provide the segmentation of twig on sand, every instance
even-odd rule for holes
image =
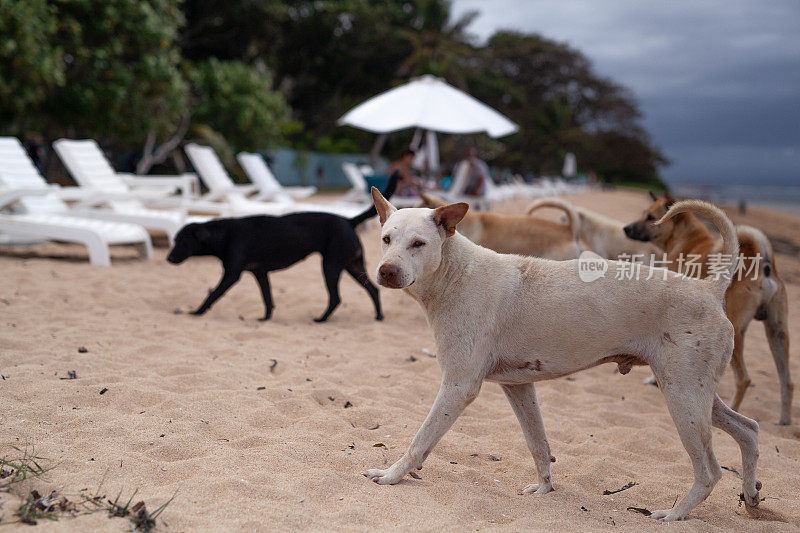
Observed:
[[[618,493],[628,489],[638,484],[635,482],[630,482],[625,485],[619,489],[611,491],[609,490],[605,490],[603,491],[603,495],[610,495]]]
[[[279,362],[275,359],[270,359],[271,363],[269,367],[270,374],[271,373],[273,373],[278,363]]]
[[[720,467],[725,470],[729,471],[735,474],[740,479],[742,479],[742,476],[739,471],[734,468],[723,466],[721,465]]]
[[[649,516],[653,513],[652,512],[645,508],[633,507],[627,507],[627,510],[630,511],[637,512],[642,514],[645,516]]]

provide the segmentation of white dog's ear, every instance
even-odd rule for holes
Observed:
[[[374,204],[380,219],[380,223],[382,226],[385,222],[397,209],[393,206],[385,199],[377,188],[373,186],[371,189],[371,193],[373,198]]]
[[[440,206],[434,210],[433,219],[436,225],[443,228],[447,237],[451,236],[455,233],[457,224],[461,221],[468,211],[469,205],[463,202]]]

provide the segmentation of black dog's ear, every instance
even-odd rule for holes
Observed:
[[[658,201],[658,197],[654,191],[650,190],[649,189],[648,193],[650,197],[653,202]]]

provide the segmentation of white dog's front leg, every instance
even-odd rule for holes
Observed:
[[[550,448],[546,436],[542,417],[533,383],[518,385],[501,385],[520,423],[527,443],[536,464],[539,483],[526,486],[523,490],[523,494],[543,494],[553,491],[553,486],[550,471],[550,465],[555,459],[551,454]]]
[[[449,429],[461,413],[478,395],[481,384],[480,380],[467,382],[455,382],[443,379],[436,399],[427,417],[414,438],[408,451],[387,470],[375,469],[368,470],[364,475],[378,484],[396,484],[407,474],[415,468],[420,469],[423,463],[436,444]]]

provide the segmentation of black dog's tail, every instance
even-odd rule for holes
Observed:
[[[351,227],[355,227],[361,223],[377,215],[377,210],[373,204],[371,207],[364,211],[364,212],[349,220]],[[383,196],[388,200],[394,193],[397,187],[397,184],[399,180],[399,172],[395,170],[389,178],[388,182],[384,191],[382,191]]]

